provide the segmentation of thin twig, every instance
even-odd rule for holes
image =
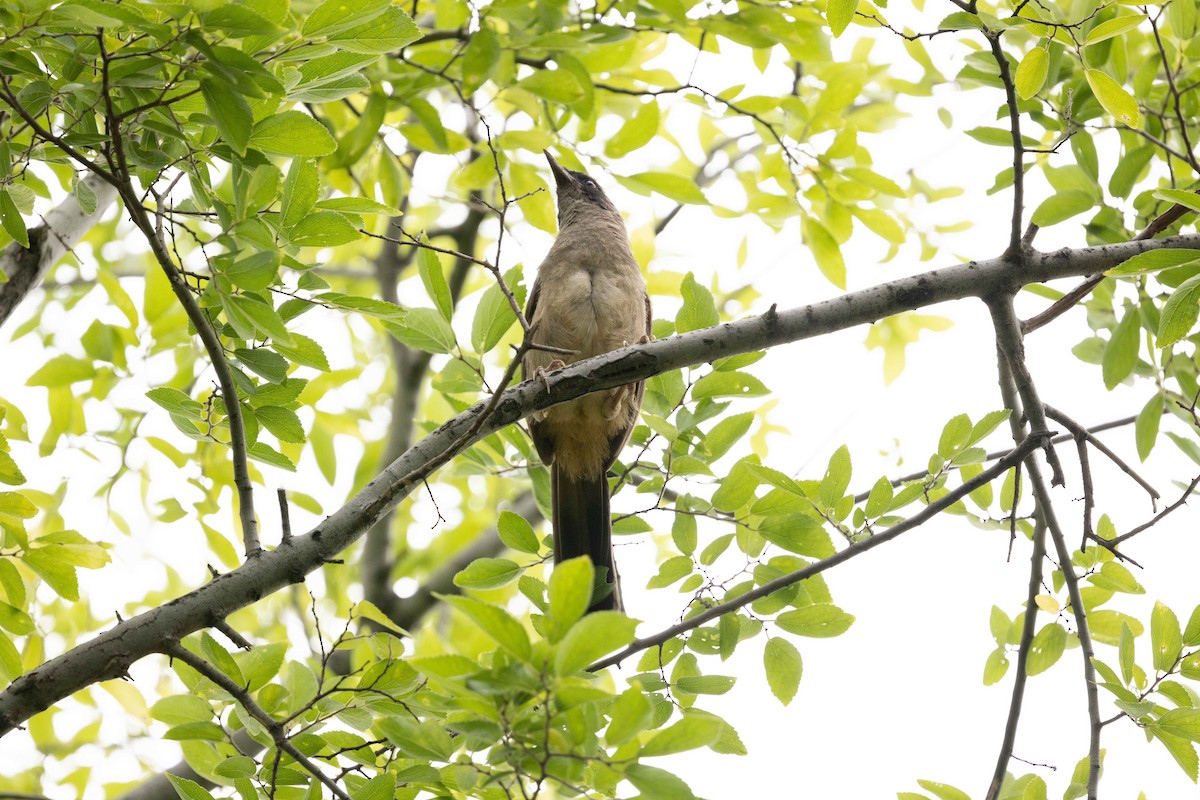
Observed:
[[[1020,129],[1020,115],[1016,91],[1009,64],[1000,44],[1001,32],[989,32],[986,36],[999,70],[999,75],[1005,91],[1010,123],[1010,127],[1013,155],[1013,203],[1009,247],[1005,253],[1015,259],[1020,258],[1022,251],[1022,235],[1024,200],[1024,176],[1023,163],[1024,149]]]
[[[1094,436],[1085,428],[1062,412],[1051,406],[1044,405],[1047,416],[1067,428],[1075,437],[1084,439],[1107,457],[1150,495],[1152,502],[1157,501],[1162,496],[1130,466],[1106,445]]]
[[[846,549],[802,569],[774,579],[729,601],[715,605],[684,621],[651,636],[637,639],[624,649],[589,666],[586,671],[593,672],[617,664],[630,656],[652,647],[660,645],[707,622],[737,610],[760,598],[814,576],[887,542],[910,530],[917,528],[973,491],[993,481],[1044,443],[1044,436],[1032,435],[991,467],[941,497],[913,516],[864,541],[850,545]]]
[[[1186,503],[1188,499],[1200,483],[1200,476],[1196,476],[1188,485],[1179,499],[1164,509],[1148,522],[1141,525],[1111,540],[1110,544],[1114,547],[1144,531],[1152,527],[1165,517]]]
[[[1040,517],[1035,525],[1024,620],[1021,637],[1018,647],[1013,687],[1005,729],[992,780],[986,795],[986,800],[997,800],[1006,776],[1008,763],[1012,755],[1027,679],[1027,665],[1036,626],[1037,607],[1035,599],[1041,587],[1043,567],[1046,552],[1045,543],[1046,527]]]
[[[1037,502],[1039,518],[1043,519],[1054,545],[1061,572],[1067,589],[1080,647],[1085,691],[1087,700],[1089,725],[1089,764],[1087,786],[1087,800],[1097,800],[1098,785],[1101,767],[1100,752],[1101,723],[1095,671],[1093,664],[1095,653],[1084,603],[1064,535],[1055,515],[1049,490],[1034,459],[1029,459],[1026,465]]]
[[[232,696],[250,716],[264,726],[274,741],[278,751],[286,753],[322,783],[340,800],[350,800],[350,796],[340,788],[334,780],[325,775],[317,765],[295,747],[287,735],[282,725],[256,702],[247,690],[209,662],[188,650],[175,640],[163,647],[165,654],[186,664]]]

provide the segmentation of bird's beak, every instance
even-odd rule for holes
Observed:
[[[544,154],[550,166],[556,181],[556,185],[560,187],[573,181],[569,172],[557,162],[548,150],[543,150]]]

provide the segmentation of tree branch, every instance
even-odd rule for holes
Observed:
[[[1022,251],[1022,236],[1024,201],[1024,178],[1023,161],[1024,149],[1020,129],[1020,115],[1015,87],[1007,58],[1003,52],[1000,42],[1001,32],[993,32],[985,34],[999,70],[999,76],[1004,87],[1009,115],[1013,155],[1013,204],[1008,253],[1017,259]]]
[[[530,414],[594,391],[620,386],[674,369],[843,330],[904,311],[971,296],[989,296],[1021,284],[1096,273],[1115,266],[1138,252],[1165,247],[1200,249],[1200,233],[1169,238],[1029,255],[1026,268],[1016,273],[1007,258],[961,264],[894,281],[781,313],[772,309],[765,314],[618,350],[574,363],[539,380],[525,382],[504,392],[490,417],[469,439],[461,436],[475,424],[487,402],[480,402],[438,427],[314,529],[167,604],[135,616],[21,676],[0,693],[0,736],[32,716],[96,681],[122,674],[129,665],[148,654],[161,651],[164,642],[185,636],[287,585],[298,582],[358,539],[364,531],[424,480],[453,447],[461,449]]]
[[[78,203],[77,195],[72,193],[43,217],[43,224],[28,230],[30,249],[25,249],[15,242],[10,243],[0,255],[0,269],[8,278],[7,282],[0,282],[0,327],[31,291],[39,286],[46,275],[64,254],[72,249],[113,203],[118,193],[109,181],[94,175],[89,175],[81,181],[95,196],[96,206],[92,214],[85,213]]]
[[[350,800],[349,796],[311,760],[297,749],[288,736],[282,724],[256,703],[249,692],[219,669],[204,659],[188,650],[180,642],[174,641],[167,644],[165,650],[167,655],[184,663],[231,695],[249,715],[262,725],[271,736],[277,749],[286,753],[330,790],[333,795],[341,800]]]
[[[622,650],[590,665],[587,670],[592,672],[618,664],[626,658],[649,648],[660,645],[709,621],[741,608],[760,598],[814,576],[891,540],[910,530],[915,529],[975,490],[996,479],[1025,458],[1044,442],[1039,436],[1031,436],[991,467],[931,503],[915,515],[863,541],[851,545],[834,555],[796,571],[770,581],[729,601],[713,606],[686,620],[652,636],[638,639]]]

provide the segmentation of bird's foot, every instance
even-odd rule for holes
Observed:
[[[545,366],[536,368],[534,374],[535,378],[540,379],[546,388],[547,393],[551,392],[547,375],[549,373],[561,369],[566,366],[565,362],[560,359],[555,359]]]

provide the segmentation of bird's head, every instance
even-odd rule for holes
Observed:
[[[567,222],[577,218],[591,216],[601,211],[619,216],[619,212],[595,180],[585,173],[566,169],[556,161],[549,151],[544,152],[556,180],[558,217],[560,227]]]

